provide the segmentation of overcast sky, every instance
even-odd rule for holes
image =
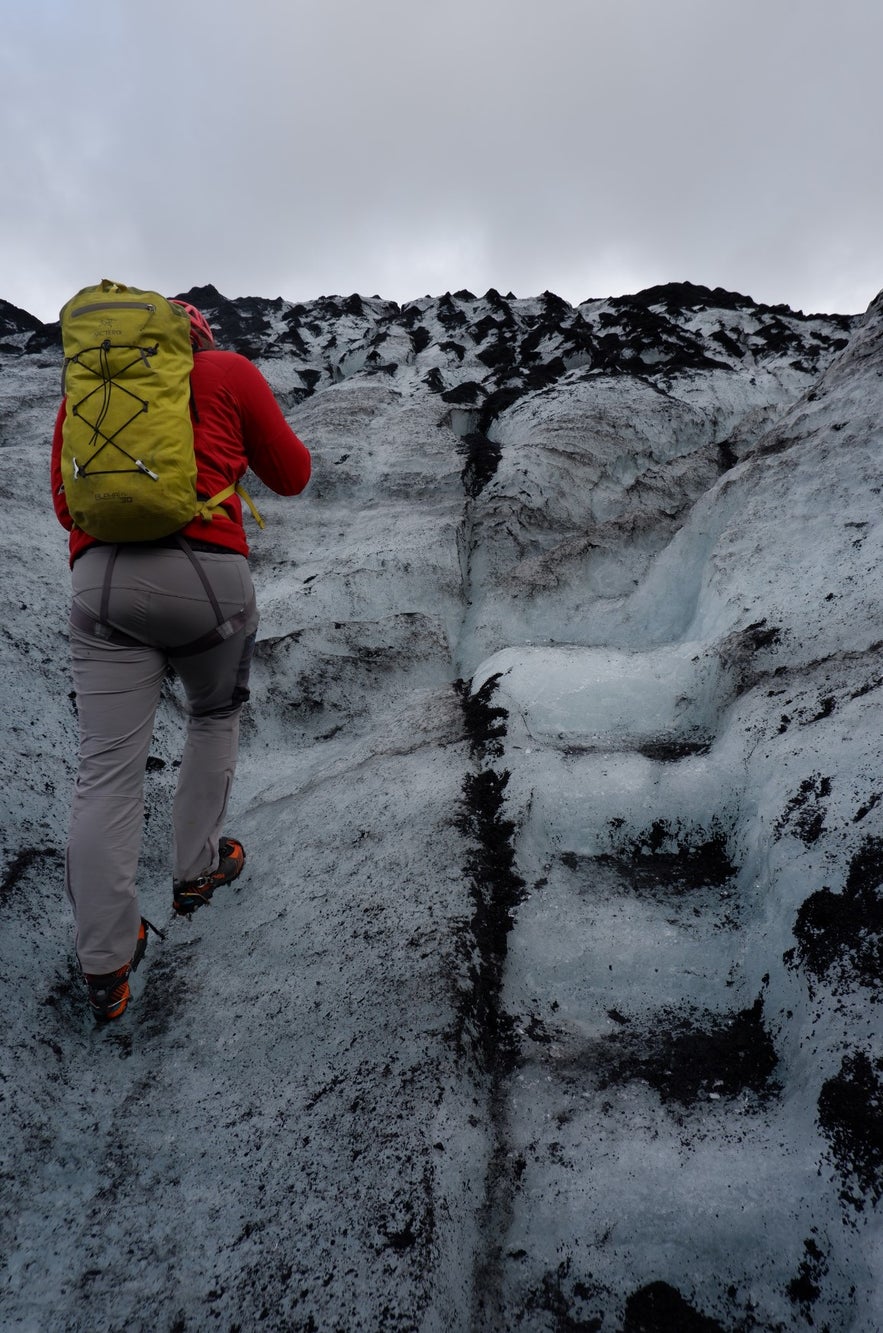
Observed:
[[[170,293],[211,281],[227,296],[282,296],[295,301],[356,291],[402,301],[464,287],[530,296],[549,288],[569,301],[632,292],[656,282],[690,280],[810,311],[857,313],[883,288],[883,2],[877,0],[212,0],[1,0],[0,297],[49,321],[72,292],[105,276]]]

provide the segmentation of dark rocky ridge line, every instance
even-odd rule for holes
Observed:
[[[817,374],[842,347],[859,317],[843,315],[807,315],[783,305],[767,306],[741,294],[675,281],[626,296],[584,302],[575,308],[549,291],[533,299],[506,298],[492,288],[480,298],[465,289],[400,305],[380,297],[328,296],[294,304],[281,298],[226,298],[213,285],[197,286],[179,295],[204,309],[224,346],[250,357],[292,357],[303,383],[291,396],[297,401],[351,373],[346,358],[365,373],[387,373],[402,364],[399,346],[387,346],[405,333],[408,339],[407,360],[416,365],[426,362],[425,383],[448,403],[473,406],[479,414],[475,427],[485,433],[492,417],[523,393],[550,386],[570,371],[654,376],[706,369],[742,369],[752,361],[759,365],[780,361]],[[60,349],[60,329],[0,299],[0,352],[32,356]],[[691,328],[699,316],[715,317],[713,330]]]

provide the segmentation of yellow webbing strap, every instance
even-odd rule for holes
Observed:
[[[235,493],[244,499],[253,516],[261,529],[265,528],[265,523],[245,488],[241,484],[236,483],[230,485],[203,503],[197,511],[196,517],[200,517],[207,521],[211,521],[215,515],[215,511],[221,507],[225,501]]]

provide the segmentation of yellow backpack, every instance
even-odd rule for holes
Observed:
[[[198,500],[190,404],[190,375],[193,365],[188,312],[156,293],[105,280],[96,286],[86,287],[64,305],[60,315],[65,367],[66,416],[63,425],[61,467],[66,504],[76,526],[104,542],[150,541],[175,533],[198,515],[210,521],[215,510],[239,487],[232,485],[207,501]]]

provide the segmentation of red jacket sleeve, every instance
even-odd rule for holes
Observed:
[[[209,494],[215,493],[231,481],[240,479],[247,466],[273,491],[282,495],[295,495],[303,490],[310,477],[311,461],[309,452],[286,421],[269,385],[257,367],[238,353],[212,350],[196,353],[191,380],[195,425],[195,443],[201,487]]]
[[[286,421],[273,393],[263,375],[252,363],[240,357],[239,374],[240,404],[243,438],[250,467],[265,484],[278,494],[287,496],[299,494],[308,483],[311,471],[311,458],[309,452]]]
[[[50,471],[53,503],[58,520],[66,530],[71,531],[74,525],[69,513],[65,498],[62,480],[61,465],[62,429],[66,414],[66,400],[62,399],[56,418],[52,443]]]

